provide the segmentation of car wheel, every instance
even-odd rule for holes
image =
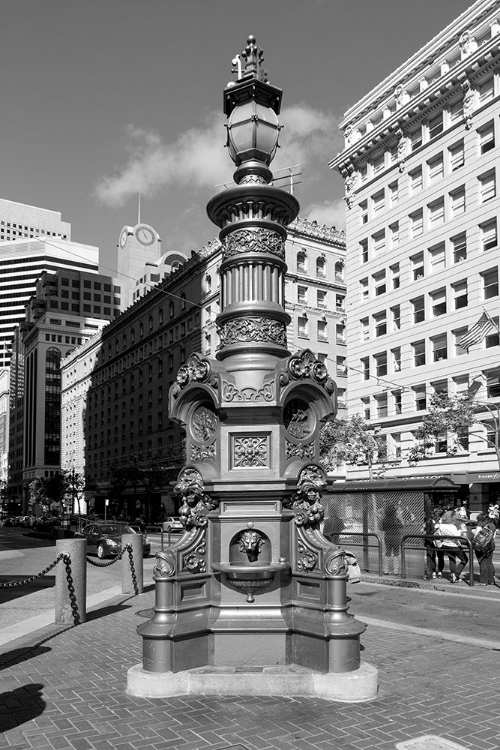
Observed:
[[[99,544],[97,548],[97,556],[99,559],[103,559],[105,556],[105,549],[103,544]]]

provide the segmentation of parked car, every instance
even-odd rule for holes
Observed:
[[[163,523],[163,530],[168,532],[171,531],[183,531],[184,527],[179,518],[177,517],[167,517]]]
[[[95,552],[99,559],[118,555],[121,550],[121,535],[125,533],[140,533],[137,529],[127,525],[116,523],[91,523],[84,527],[81,531],[76,533],[75,537],[83,537],[87,539],[87,548],[89,552]],[[150,543],[146,535],[143,535],[143,557],[149,557],[151,550]]]

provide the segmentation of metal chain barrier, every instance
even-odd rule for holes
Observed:
[[[44,576],[59,563],[59,562],[67,557],[65,553],[61,553],[51,564],[39,573],[29,578],[19,581],[12,581],[4,583],[0,583],[0,588],[11,588],[20,587],[32,582]]]
[[[87,556],[86,559],[89,564],[99,568],[103,568],[108,567],[112,565],[121,560],[125,551],[129,550],[130,555],[132,551],[131,545],[126,545],[117,556],[113,559],[107,562],[98,562],[94,560]]]
[[[139,590],[137,582],[137,578],[135,568],[133,557],[133,552],[132,545],[128,544],[121,553],[126,549],[128,550],[131,571],[131,575],[134,588],[135,595],[139,595]]]
[[[74,625],[80,624],[80,619],[73,581],[71,567],[71,559],[70,554],[62,553],[61,558],[62,556],[65,566],[68,585],[68,593],[73,617]]]

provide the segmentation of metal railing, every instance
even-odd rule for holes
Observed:
[[[379,535],[374,532],[364,532],[343,531],[334,535],[339,536],[347,536],[351,537],[356,536],[362,537],[364,541],[358,542],[351,542],[350,546],[354,546],[363,547],[364,556],[368,554],[370,547],[377,547],[378,555],[378,574],[383,575],[383,559],[382,542]],[[365,540],[370,537],[377,539],[377,545],[369,545]],[[364,569],[368,566],[363,565]]]
[[[445,553],[463,550],[465,544],[469,552],[468,566],[469,572],[469,585],[474,587],[474,560],[473,549],[471,541],[467,538],[447,535],[411,534],[407,534],[402,537],[401,544],[401,575],[402,579],[406,579],[406,570],[405,544],[407,539],[420,539],[429,540],[433,543],[436,540],[450,539],[458,542],[458,547],[446,546],[436,547],[433,545],[433,550],[436,552],[441,551]],[[414,551],[426,551],[430,548],[414,547],[408,546],[406,549]]]

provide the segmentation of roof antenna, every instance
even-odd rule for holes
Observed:
[[[140,224],[141,222],[141,192],[139,192],[138,195],[138,216],[137,223]]]

